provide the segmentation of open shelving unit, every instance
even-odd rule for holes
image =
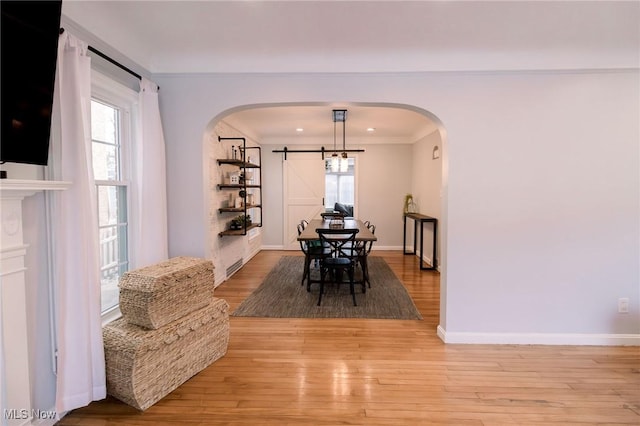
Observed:
[[[240,229],[226,229],[218,234],[220,237],[227,236],[240,236],[247,235],[248,230],[258,227],[262,227],[262,194],[261,147],[246,147],[246,138],[232,138],[218,137],[219,142],[230,141],[242,141],[242,146],[238,145],[238,154],[241,158],[232,158],[218,159],[217,162],[220,167],[234,168],[240,171],[242,178],[239,183],[222,183],[217,185],[218,190],[237,190],[240,198],[242,199],[241,206],[237,207],[233,205],[218,208],[219,214],[232,213],[240,214],[246,217],[249,212],[259,214],[259,221],[248,224],[245,221]],[[247,170],[253,171],[252,183],[247,183]],[[257,163],[253,161],[247,161],[254,152],[257,156]],[[252,197],[248,197],[248,190],[252,190]],[[253,199],[253,202],[248,203],[249,198]],[[256,180],[256,170],[257,172],[257,183]]]

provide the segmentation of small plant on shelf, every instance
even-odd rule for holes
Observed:
[[[246,224],[247,226],[251,225],[251,217],[252,216],[248,215],[241,214],[232,219],[230,223],[230,229],[235,230],[242,229]]]

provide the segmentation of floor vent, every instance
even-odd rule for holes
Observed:
[[[238,260],[226,269],[226,277],[228,278],[231,276],[243,266],[243,259],[241,258]]]

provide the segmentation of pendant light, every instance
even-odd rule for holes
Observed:
[[[332,172],[338,172],[340,167],[340,160],[337,153],[336,148],[336,123],[334,119],[334,151],[331,157],[330,164],[331,173]]]
[[[332,156],[331,170],[334,172],[348,172],[348,158],[346,150],[346,116],[347,110],[333,110],[334,132],[334,153]],[[336,128],[336,122],[342,122],[343,130],[343,135],[342,139],[343,143],[343,151],[339,159],[335,150]]]

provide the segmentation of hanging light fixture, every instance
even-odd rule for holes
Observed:
[[[336,150],[336,124],[335,115],[334,117],[334,151],[331,157],[330,164],[331,173],[332,172],[338,172],[340,168],[340,160]]]
[[[348,172],[348,158],[346,150],[346,116],[347,110],[333,110],[334,132],[334,153],[332,157],[332,171]],[[337,157],[337,153],[335,151],[335,134],[336,122],[342,122],[343,132],[342,140],[343,142],[343,151],[338,161]],[[334,161],[337,163],[334,171]]]

